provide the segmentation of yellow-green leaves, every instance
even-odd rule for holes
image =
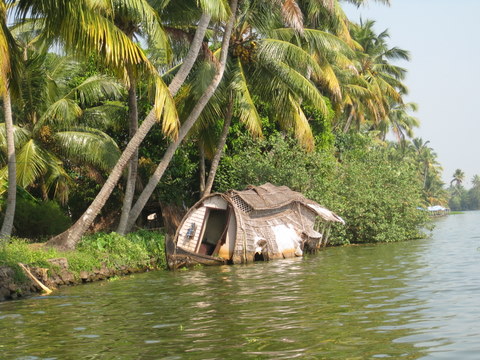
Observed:
[[[219,20],[227,20],[230,15],[230,9],[227,0],[197,0],[198,6],[206,13],[210,14],[214,19]]]
[[[174,137],[178,135],[179,121],[177,112],[175,102],[168,89],[168,88],[160,76],[155,76],[155,102],[154,106],[156,118],[161,121],[162,125],[162,129],[165,134]]]
[[[237,58],[233,66],[233,70],[231,86],[234,93],[237,114],[238,114],[240,121],[244,123],[251,134],[257,136],[261,136],[262,132],[262,125],[260,117],[258,113],[247,84],[246,76],[241,61]]]

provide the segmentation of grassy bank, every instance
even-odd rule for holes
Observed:
[[[25,276],[19,267],[18,263],[55,270],[54,265],[46,260],[54,258],[67,258],[70,272],[77,276],[83,271],[90,271],[104,267],[116,269],[123,266],[132,267],[145,267],[166,268],[164,248],[164,234],[152,231],[141,230],[124,236],[114,233],[107,234],[99,233],[84,237],[75,251],[67,252],[60,252],[37,243],[33,244],[27,240],[14,238],[0,246],[0,266],[8,266],[14,269],[18,281],[24,280]]]

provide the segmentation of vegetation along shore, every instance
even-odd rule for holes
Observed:
[[[410,60],[409,52],[390,43],[387,30],[376,32],[374,20],[355,23],[347,18],[339,1],[287,0],[283,1],[219,0],[193,1],[146,0],[101,2],[58,0],[52,1],[0,0],[0,129],[1,161],[0,184],[0,300],[25,294],[40,287],[26,282],[29,271],[51,287],[88,281],[131,272],[165,267],[164,233],[173,233],[185,211],[207,194],[269,183],[286,186],[338,214],[345,220],[345,226],[333,226],[329,244],[336,245],[402,241],[420,238],[429,216],[418,208],[449,205],[454,210],[480,208],[480,181],[475,177],[471,192],[462,188],[462,171],[457,170],[448,190],[441,179],[442,168],[430,143],[413,135],[420,122],[414,115],[418,105],[405,102],[407,70],[399,65]],[[360,6],[366,1],[348,0]]]

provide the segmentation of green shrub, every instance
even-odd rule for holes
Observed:
[[[347,223],[343,228],[337,227],[331,239],[341,243],[356,243],[389,242],[413,239],[421,236],[419,229],[427,220],[427,214],[416,209],[422,205],[421,185],[418,181],[415,167],[407,162],[402,162],[390,156],[389,149],[378,146],[366,150],[362,147],[358,149],[353,149],[344,155],[342,164],[337,168],[335,186],[335,190],[326,196],[324,203],[342,216]],[[313,196],[316,201],[320,200]]]
[[[337,145],[337,158],[333,157],[333,152],[326,150],[306,153],[292,141],[277,133],[261,142],[246,138],[242,150],[232,154],[227,154],[222,161],[216,181],[216,189],[223,191],[233,188],[241,189],[248,185],[260,185],[266,182],[270,182],[276,185],[285,185],[339,214],[346,222],[346,226],[335,226],[330,240],[337,244],[385,242],[407,240],[420,237],[419,229],[426,223],[427,217],[425,213],[417,210],[422,204],[421,188],[416,171],[415,165],[405,161],[398,161],[399,157],[395,150],[377,144],[367,136],[356,135],[351,137],[342,137]]]
[[[77,274],[81,271],[90,271],[101,268],[104,264],[110,268],[117,268],[122,266],[139,267],[151,266],[152,259],[156,261],[156,267],[166,269],[164,246],[164,234],[143,230],[124,236],[114,233],[107,234],[99,233],[84,237],[75,251],[62,253],[47,247],[30,244],[26,239],[13,238],[0,245],[0,266],[8,266],[16,269],[17,279],[24,279],[23,273],[17,264],[22,263],[47,268],[54,267],[46,259],[65,257],[69,264],[69,270]]]
[[[88,260],[86,264],[79,263],[76,267],[89,267],[93,266],[89,260],[92,256],[98,263],[93,267],[99,267],[102,263],[109,267],[117,267],[123,265],[133,267],[149,265],[152,259],[158,260],[158,267],[164,267],[165,263],[164,242],[164,235],[159,233],[145,230],[133,233],[126,236],[122,236],[114,232],[108,234],[104,233],[98,233],[84,237],[77,248],[77,253]],[[75,263],[81,259],[72,259]]]
[[[40,267],[50,268],[51,264],[46,260],[49,259],[59,257],[60,255],[56,250],[48,248],[33,248],[29,242],[25,239],[11,238],[10,240],[5,242],[0,245],[0,266],[9,266],[15,270],[16,278],[21,281],[25,280],[26,278],[19,266],[18,263],[29,264]]]
[[[15,235],[28,238],[35,239],[41,238],[47,236],[57,235],[67,229],[71,224],[70,220],[63,212],[58,204],[54,201],[39,201],[32,199],[27,199],[19,197],[17,201],[14,221]]]
[[[135,243],[141,244],[146,250],[150,257],[157,260],[157,265],[161,268],[166,268],[165,239],[165,234],[156,231],[140,230],[139,231],[133,232],[127,235],[127,239]]]

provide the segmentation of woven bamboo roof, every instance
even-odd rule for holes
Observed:
[[[326,221],[340,222],[345,223],[338,215],[323,207],[314,201],[306,198],[300,193],[292,190],[286,186],[276,186],[270,183],[265,183],[264,185],[258,186],[249,186],[246,190],[240,191],[232,190],[230,195],[237,195],[254,210],[269,210],[285,206],[293,202],[301,203],[309,208]]]

